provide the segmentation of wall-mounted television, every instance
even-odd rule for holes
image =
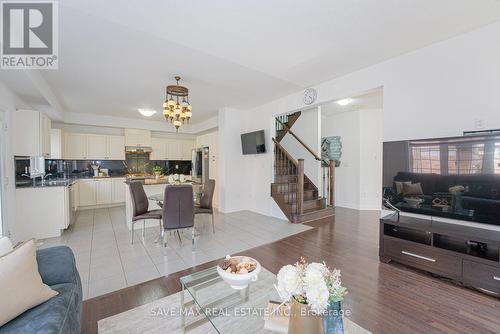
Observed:
[[[241,134],[242,152],[244,155],[251,154],[260,154],[266,152],[265,141],[265,134],[263,129],[258,131]]]
[[[402,211],[437,217],[441,217],[496,225],[500,225],[500,135],[469,135],[460,137],[388,142],[383,143],[383,197],[393,205]]]

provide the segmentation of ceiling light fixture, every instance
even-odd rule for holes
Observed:
[[[155,113],[156,115],[156,111],[151,109],[139,108],[138,111],[140,114],[146,117],[150,117],[154,115]]]
[[[353,99],[349,98],[344,98],[346,99],[341,99],[336,101],[337,104],[341,106],[345,106],[353,102]]]
[[[189,102],[189,91],[187,87],[181,86],[179,85],[179,81],[182,77],[176,76],[173,78],[177,81],[176,85],[170,85],[166,87],[166,97],[165,101],[163,105],[163,114],[166,120],[172,123],[175,127],[177,132],[180,126],[185,123],[189,123],[189,121],[192,116],[192,107]]]

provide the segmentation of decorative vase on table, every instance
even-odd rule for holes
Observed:
[[[313,334],[320,333],[343,333],[342,324],[342,319],[340,316],[340,328],[335,318],[330,319],[322,317],[327,310],[333,315],[341,316],[340,309],[340,304],[347,292],[346,288],[342,286],[340,270],[328,268],[325,263],[307,263],[303,257],[294,265],[287,265],[281,268],[277,276],[277,284],[275,287],[277,291],[284,303],[291,302],[288,334],[309,333]],[[334,312],[329,309],[339,309]],[[333,328],[328,332],[327,328]]]
[[[330,302],[328,306],[327,310],[323,318],[323,322],[324,334],[343,334],[344,332],[342,315],[341,310],[341,301],[335,302]]]
[[[294,300],[293,300],[291,305],[289,323],[288,330],[288,334],[301,334],[305,333],[312,334],[322,334],[324,333],[322,320],[321,316],[312,313],[310,308],[308,305],[300,303]]]

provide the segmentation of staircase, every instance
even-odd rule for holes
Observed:
[[[314,159],[320,161],[320,157],[316,154],[296,136],[290,128],[297,120],[300,116],[300,112],[289,115],[281,116],[276,119],[276,136],[273,140],[275,146],[274,153],[274,181],[271,185],[271,195],[282,211],[292,223],[302,223],[333,216],[334,215],[333,200],[334,161],[328,167],[329,176],[328,198],[320,197],[318,188],[304,173],[304,159],[296,159],[290,155],[280,143],[286,134],[290,134],[313,155]]]
[[[299,111],[292,114],[279,116],[276,119],[276,139],[279,143],[285,136],[288,132],[289,130],[298,119],[301,115],[301,111]]]

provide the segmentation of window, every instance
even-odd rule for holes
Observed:
[[[474,144],[468,144],[448,145],[448,173],[461,175],[468,174],[481,174],[483,170],[484,148],[484,143],[478,143]]]
[[[417,173],[435,173],[440,174],[441,172],[440,145],[419,146],[411,146],[411,168],[412,172]]]

